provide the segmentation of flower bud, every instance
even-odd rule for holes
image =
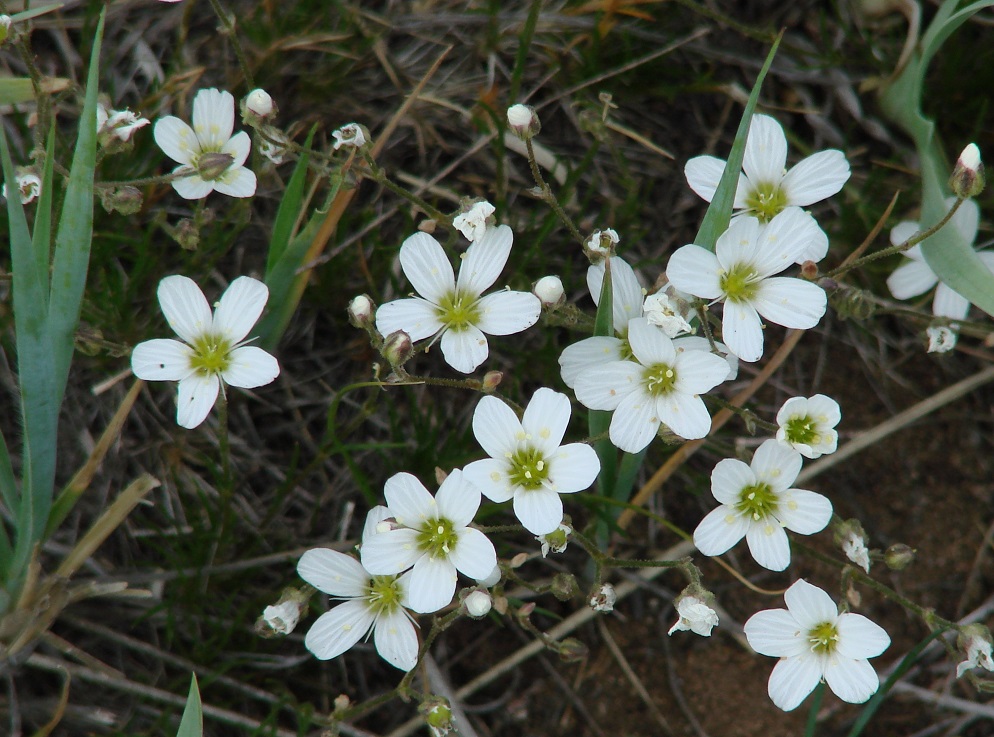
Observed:
[[[273,99],[265,90],[257,88],[253,90],[245,97],[244,102],[245,109],[249,112],[261,118],[265,118],[274,113],[275,107]]]
[[[507,121],[513,133],[517,136],[522,139],[532,138],[540,132],[541,124],[539,119],[533,107],[519,103],[509,107],[507,111]]]
[[[977,667],[981,667],[989,671],[994,671],[994,658],[991,653],[994,648],[990,631],[985,625],[978,623],[972,623],[960,628],[957,640],[957,646],[967,658],[957,666],[956,677],[960,678],[966,671]]]
[[[956,163],[949,181],[949,187],[957,197],[965,199],[975,197],[983,191],[985,185],[984,168],[981,161],[979,149],[973,142],[965,147]]]
[[[463,211],[453,218],[453,227],[471,242],[475,242],[483,238],[486,233],[488,225],[495,221],[492,217],[495,212],[495,207],[485,200],[478,200],[471,203],[465,203]]]
[[[401,367],[413,356],[414,348],[410,337],[405,331],[396,331],[386,337],[381,352],[394,369]]]
[[[916,553],[914,549],[907,545],[902,543],[895,543],[888,547],[884,554],[884,560],[886,565],[893,570],[902,570],[910,564],[914,560]]]
[[[375,304],[368,295],[363,294],[355,297],[350,301],[348,308],[348,317],[349,321],[353,326],[361,329],[365,329],[372,325],[374,320]]]
[[[18,168],[16,176],[16,184],[22,204],[28,204],[37,198],[41,192],[41,179],[34,173],[28,169]],[[5,199],[8,195],[7,184],[4,183],[0,192]]]
[[[355,123],[350,123],[334,131],[333,135],[335,142],[333,147],[336,151],[343,146],[360,147],[364,146],[369,140],[368,132],[365,127]]]
[[[276,604],[265,607],[261,617],[255,622],[255,632],[261,636],[268,638],[278,635],[286,635],[291,633],[298,623],[301,613],[306,609],[309,596],[308,590],[302,590],[294,588],[288,588],[283,593],[280,599]]]
[[[675,602],[678,618],[677,622],[669,629],[667,634],[671,636],[674,632],[689,630],[701,636],[709,637],[713,628],[719,624],[719,619],[717,614],[710,604],[713,600],[713,595],[697,586],[692,585],[687,587],[677,598]]]
[[[490,612],[492,605],[492,598],[488,592],[481,590],[473,590],[463,601],[463,606],[466,612],[470,617],[478,619],[484,617]]]
[[[560,278],[554,275],[550,275],[541,278],[533,286],[532,291],[539,299],[544,307],[553,311],[565,302],[565,297],[564,288]]]
[[[503,372],[494,370],[486,372],[482,381],[480,391],[486,394],[492,394],[497,388],[503,380]]]
[[[819,269],[815,261],[807,260],[802,263],[800,272],[801,278],[809,281],[813,281],[817,279],[819,274]]]
[[[123,215],[132,215],[140,211],[143,203],[143,196],[140,190],[130,185],[124,185],[119,187],[107,188],[100,188],[99,193],[102,205],[108,213],[116,211]]]
[[[185,218],[178,222],[176,226],[171,228],[166,228],[168,232],[173,238],[183,249],[192,251],[198,249],[200,237],[198,227],[193,219]]]
[[[197,161],[197,173],[204,181],[215,181],[227,172],[233,163],[235,158],[231,155],[223,152],[208,152],[201,155]]]
[[[419,710],[424,715],[425,721],[433,737],[442,737],[448,734],[453,730],[452,715],[451,707],[445,698],[432,695],[424,700],[419,706]]]
[[[597,591],[592,594],[589,600],[589,604],[595,611],[607,613],[613,611],[614,605],[617,599],[617,595],[613,586],[609,583],[603,583]]]
[[[576,638],[569,637],[560,642],[558,648],[558,653],[562,662],[576,662],[584,660],[589,655],[589,650],[586,645]]]
[[[866,546],[866,534],[860,522],[854,518],[835,525],[833,529],[834,539],[849,560],[862,568],[865,572],[869,573],[870,563],[869,551]]]
[[[617,244],[621,241],[615,229],[595,230],[588,239],[583,243],[583,250],[592,263],[597,263],[615,254]]]
[[[579,585],[574,574],[563,572],[559,572],[553,578],[550,588],[551,593],[560,601],[567,601],[571,599],[580,592]]]
[[[11,16],[4,14],[0,14],[0,46],[4,43],[8,37],[10,28],[13,20]]]
[[[945,353],[953,350],[958,340],[958,335],[952,326],[944,325],[932,325],[926,329],[926,335],[928,339],[927,353]]]

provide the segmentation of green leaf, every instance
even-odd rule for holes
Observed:
[[[7,78],[0,78],[0,105],[8,105],[35,101],[35,87],[30,78]],[[65,78],[46,78],[41,79],[40,89],[43,94],[56,94],[68,89],[72,81]]]
[[[191,682],[187,700],[176,737],[203,737],[203,708],[196,675],[195,673],[191,675]]]
[[[599,297],[594,327],[594,336],[614,336],[613,313],[613,289],[609,258],[605,262],[605,272]],[[598,486],[601,496],[612,497],[615,486],[618,451],[608,437],[594,442],[594,448],[600,460],[601,470],[598,479]],[[608,432],[612,416],[611,412],[599,410],[588,410],[588,428],[591,438]]]
[[[730,152],[721,179],[694,241],[695,244],[713,251],[718,237],[727,230],[731,217],[736,191],[744,157],[745,146],[752,118],[765,77],[772,63],[783,35],[782,31],[775,40],[761,69],[747,102]]]
[[[290,243],[294,226],[300,214],[302,204],[310,151],[313,139],[317,129],[317,123],[312,128],[303,146],[303,152],[295,167],[280,203],[274,223],[267,257],[266,276],[264,280],[269,285],[271,274]]]
[[[15,23],[30,19],[51,12],[53,12],[63,7],[64,3],[54,3],[22,11],[11,16],[11,20]]]

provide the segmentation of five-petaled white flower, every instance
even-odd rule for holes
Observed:
[[[477,201],[470,206],[468,210],[457,215],[453,219],[453,227],[471,242],[477,241],[485,235],[488,225],[487,220],[495,213],[495,207],[487,201]]]
[[[667,634],[671,636],[674,632],[689,630],[701,636],[710,636],[713,628],[719,624],[719,619],[717,613],[703,601],[696,596],[688,595],[679,598],[676,607],[678,618],[677,622],[671,627]]]
[[[405,274],[420,296],[390,302],[379,307],[376,314],[377,329],[384,336],[403,330],[413,342],[440,335],[441,350],[447,363],[460,372],[471,373],[487,358],[489,351],[486,335],[507,335],[520,332],[534,325],[541,313],[541,302],[532,293],[506,290],[482,296],[482,292],[494,283],[505,266],[514,239],[511,230],[506,224],[487,229],[485,236],[471,244],[464,255],[457,279],[441,245],[429,235],[420,231],[406,239],[400,250],[400,261]]]
[[[890,644],[890,638],[881,627],[862,615],[849,612],[840,614],[836,605],[825,591],[800,579],[783,594],[788,609],[763,610],[753,615],[743,626],[750,646],[760,654],[780,658],[769,679],[768,692],[774,704],[785,711],[794,710],[823,679],[838,697],[849,703],[864,703],[875,693],[879,686],[878,676],[867,659],[882,654]]]
[[[237,198],[251,197],[256,192],[256,175],[244,165],[251,148],[251,139],[245,131],[232,135],[236,102],[230,93],[212,88],[199,90],[193,101],[193,128],[175,116],[166,116],[155,123],[153,135],[156,142],[166,155],[181,165],[172,172],[177,176],[171,183],[176,192],[185,199],[200,199],[215,191]]]
[[[170,339],[155,339],[138,344],[133,350],[131,364],[134,375],[140,379],[156,381],[178,381],[177,424],[190,430],[203,422],[216,400],[223,383],[242,388],[255,388],[272,382],[279,374],[279,366],[275,358],[260,348],[245,344],[245,338],[261,314],[268,298],[268,288],[260,281],[242,276],[232,282],[222,296],[213,315],[206,298],[195,282],[185,276],[169,276],[160,281],[157,293],[160,305],[169,325],[185,343]]]
[[[773,276],[790,266],[806,246],[802,236],[804,212],[797,208],[789,208],[777,216],[764,228],[752,217],[739,218],[718,238],[715,253],[696,245],[685,245],[672,254],[666,270],[667,277],[676,288],[704,299],[723,300],[722,338],[732,352],[742,360],[755,362],[763,355],[763,327],[760,317],[789,328],[806,329],[814,327],[825,313],[827,302],[825,292],[816,284],[797,278]]]
[[[739,213],[753,215],[765,223],[789,206],[806,207],[838,193],[850,177],[850,168],[844,154],[838,150],[821,151],[805,158],[788,171],[786,170],[787,142],[783,129],[774,118],[764,115],[753,115],[744,153],[743,166],[744,173],[740,173],[733,206]],[[712,156],[699,156],[689,160],[685,167],[685,175],[692,190],[708,202],[712,200],[727,163]]]
[[[560,444],[566,432],[571,413],[569,400],[565,395],[546,388],[540,388],[534,394],[520,421],[510,406],[494,396],[484,396],[477,405],[473,420],[473,431],[478,441],[490,458],[469,463],[463,470],[465,478],[480,489],[487,498],[498,503],[513,499],[513,511],[525,528],[535,535],[544,535],[558,529],[563,518],[563,505],[559,495],[583,491],[593,483],[600,470],[600,462],[593,448],[583,443]]]
[[[458,571],[471,578],[486,579],[492,572],[497,562],[494,546],[482,532],[468,526],[478,510],[481,500],[480,490],[466,481],[461,471],[457,469],[451,472],[442,483],[435,497],[410,473],[398,473],[387,480],[384,492],[391,517],[389,528],[364,540],[359,554],[366,570],[376,575],[398,574],[412,567],[408,606],[416,612],[431,613],[449,604],[454,594]]]
[[[806,458],[815,459],[825,454],[835,453],[839,436],[835,428],[841,419],[840,407],[834,399],[822,394],[817,394],[809,398],[795,397],[788,399],[777,413],[776,420],[779,427],[776,437],[781,443],[794,449]]]
[[[791,487],[801,469],[802,461],[800,454],[770,438],[757,449],[750,465],[736,459],[724,459],[715,466],[711,476],[711,492],[721,505],[703,519],[694,532],[694,542],[701,553],[710,556],[722,555],[745,536],[752,556],[761,566],[776,571],[785,570],[790,561],[790,544],[783,527],[799,534],[811,535],[825,528],[832,516],[832,504],[821,494]]]
[[[409,671],[416,665],[419,645],[414,623],[404,607],[408,607],[412,572],[401,575],[371,575],[355,558],[335,550],[316,548],[305,552],[298,564],[298,575],[319,590],[345,601],[317,618],[305,637],[305,645],[318,659],[327,660],[342,654],[372,630],[376,650],[383,659],[400,670]],[[377,520],[383,507],[371,509],[363,536],[364,543],[375,534],[370,519]]]
[[[650,444],[662,423],[678,436],[688,439],[704,438],[710,430],[711,418],[700,394],[705,393],[724,381],[729,373],[729,365],[723,357],[699,350],[678,351],[673,341],[643,317],[629,321],[627,341],[631,354],[631,360],[618,360],[585,368],[576,378],[574,388],[578,400],[590,409],[614,411],[609,430],[610,441],[616,446],[629,453],[637,453]]]

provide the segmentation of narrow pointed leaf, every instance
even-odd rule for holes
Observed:
[[[192,674],[190,687],[182,718],[177,733],[177,737],[203,737],[203,708],[196,675]]]

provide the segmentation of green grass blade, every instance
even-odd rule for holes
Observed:
[[[532,42],[543,4],[542,0],[533,0],[523,28],[518,36],[518,45],[514,68],[512,72],[507,104],[512,105],[519,102],[518,98],[524,73],[529,56]]]
[[[51,259],[52,212],[54,201],[54,185],[55,127],[53,122],[46,149],[46,155],[42,177],[42,186],[35,217],[32,235],[32,246],[34,254],[36,270],[44,284],[47,296],[49,287],[48,282]]]
[[[266,275],[264,281],[269,285],[271,276],[278,262],[285,252],[292,238],[293,229],[301,210],[308,167],[309,153],[317,127],[316,123],[312,128],[303,146],[303,152],[296,166],[281,200],[273,226],[267,258]]]
[[[735,195],[744,156],[745,145],[753,115],[765,77],[777,52],[783,33],[781,32],[775,40],[761,69],[747,102],[718,187],[706,213],[696,237],[694,243],[709,250],[714,251],[717,239],[728,227],[731,217]]]
[[[192,673],[189,693],[176,737],[203,737],[203,708],[196,675]]]
[[[598,488],[601,496],[612,497],[615,486],[618,450],[607,437],[594,443],[594,448],[601,462],[601,469],[598,479]],[[609,259],[605,263],[605,272],[599,297],[594,329],[594,336],[614,336],[613,317],[613,290]],[[588,410],[588,429],[591,437],[608,432],[612,416],[611,412],[599,410]]]
[[[952,33],[979,11],[994,5],[994,0],[979,0],[953,13],[960,0],[946,0],[922,37],[922,67],[926,68],[934,55]]]

